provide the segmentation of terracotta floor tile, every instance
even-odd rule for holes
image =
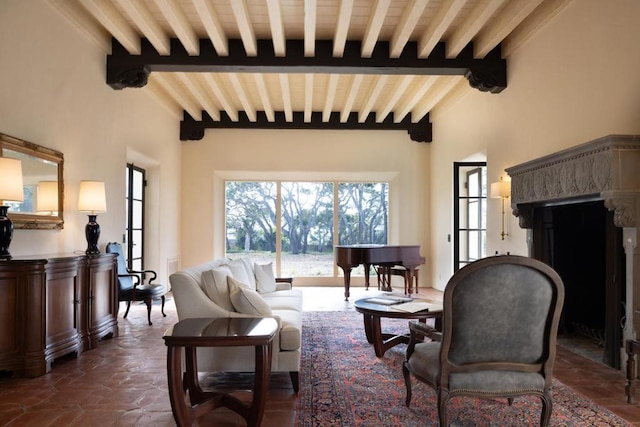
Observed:
[[[166,376],[166,347],[160,343],[162,335],[177,319],[173,301],[168,299],[165,309],[168,316],[163,318],[158,307],[154,305],[152,313],[153,326],[146,325],[146,306],[133,305],[127,319],[121,318],[125,310],[121,307],[119,319],[119,337],[101,342],[97,348],[83,353],[78,357],[66,357],[56,361],[51,372],[39,378],[27,379],[0,378],[0,425],[21,426],[137,426],[163,427],[175,425],[169,401]],[[554,373],[559,380],[624,418],[640,426],[640,405],[626,405],[624,393],[625,377],[624,373],[586,359],[559,346]],[[273,374],[262,426],[286,427],[295,425],[297,396],[292,390],[289,375]],[[305,293],[304,310],[345,311],[354,309],[351,301],[368,294],[363,288],[352,288],[349,302],[344,301],[342,288],[302,288]],[[200,418],[195,425],[227,427],[245,426],[243,419],[228,409],[220,408]],[[420,289],[420,296],[439,298],[441,293],[427,289]]]

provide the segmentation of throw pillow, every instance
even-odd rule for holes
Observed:
[[[245,263],[240,259],[234,259],[229,262],[226,266],[228,267],[231,272],[231,275],[237,280],[245,284],[250,287],[251,282],[249,279],[249,277]]]
[[[255,275],[256,279],[256,288],[258,292],[263,293],[274,292],[276,289],[276,283],[273,268],[273,263],[263,264],[257,264],[257,262],[254,266]]]
[[[272,312],[271,309],[267,303],[256,291],[252,289],[246,284],[238,281],[230,276],[227,278],[230,291],[230,296],[231,302],[236,311],[240,313],[267,316],[271,316]]]
[[[243,262],[243,263],[247,272],[248,278],[248,282],[245,283],[249,284],[252,289],[256,289],[256,282],[254,270],[253,262],[251,258],[247,256],[248,257],[243,257],[239,259]]]
[[[230,269],[225,266],[221,266],[205,271],[201,274],[201,278],[205,292],[210,299],[218,305],[228,311],[234,311],[233,305],[231,303],[229,290],[227,282],[227,277],[231,275]]]

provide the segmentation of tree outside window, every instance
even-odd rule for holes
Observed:
[[[228,181],[226,185],[226,251],[229,256],[249,254],[259,262],[280,262],[281,267],[280,276],[334,276],[337,271],[334,264],[333,249],[336,234],[340,244],[386,244],[388,225],[388,183],[290,182]],[[355,270],[353,274],[363,274]]]

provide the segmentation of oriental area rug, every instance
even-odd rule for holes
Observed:
[[[402,364],[406,345],[399,345],[388,350],[382,358],[375,357],[373,346],[366,342],[363,326],[362,315],[356,312],[305,312],[303,319],[303,339],[297,426],[302,427],[338,426],[345,427],[437,426],[436,397],[433,389],[413,379],[413,396],[410,408],[405,407],[405,388],[402,372]],[[540,399],[533,397],[516,398],[510,407],[505,399],[489,399],[455,398],[449,401],[447,408],[450,426],[538,426],[541,407]],[[552,426],[630,426],[626,421],[578,394],[554,379]],[[408,331],[407,320],[383,319],[383,332]]]

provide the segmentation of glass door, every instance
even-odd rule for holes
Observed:
[[[144,270],[144,231],[145,193],[146,180],[145,177],[145,170],[132,164],[127,164],[126,177],[126,199],[127,217],[125,244],[123,245],[124,253],[128,268],[134,270]]]
[[[467,264],[479,259],[486,257],[486,162],[455,162],[454,167],[454,271],[458,270]]]

